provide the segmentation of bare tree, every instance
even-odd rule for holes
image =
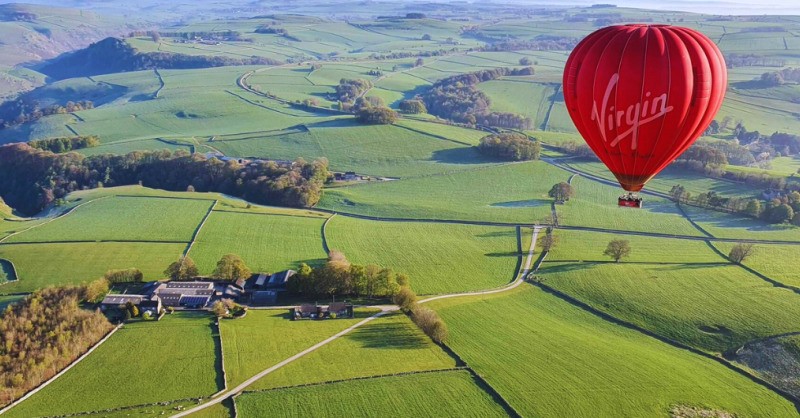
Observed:
[[[737,264],[741,264],[745,259],[752,255],[755,251],[754,245],[751,243],[745,243],[739,242],[733,246],[733,247],[730,251],[728,256],[731,261]]]

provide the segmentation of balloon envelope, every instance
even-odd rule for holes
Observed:
[[[645,25],[635,24],[606,27],[590,34],[579,43],[568,58],[563,77],[564,100],[570,116],[587,144],[616,177],[625,190],[637,192],[654,176],[686,150],[706,129],[721,106],[727,83],[727,72],[722,54],[713,42],[701,33],[687,28],[665,25]]]

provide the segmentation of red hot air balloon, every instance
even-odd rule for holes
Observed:
[[[697,31],[677,26],[632,24],[606,27],[592,33],[578,44],[567,60],[563,77],[563,90],[566,107],[579,132],[593,151],[617,178],[621,186],[629,192],[639,192],[648,181],[686,150],[706,129],[721,106],[727,83],[727,72],[722,54],[712,41]]]

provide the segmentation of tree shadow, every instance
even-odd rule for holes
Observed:
[[[474,235],[477,237],[485,238],[494,237],[516,237],[516,230],[509,230],[503,229]]]
[[[530,199],[528,200],[523,200],[502,202],[498,202],[488,205],[492,207],[511,208],[530,208],[535,207],[546,206],[550,205],[551,201],[550,200],[536,199]]]
[[[424,348],[427,344],[427,338],[419,332],[414,332],[413,325],[391,322],[384,322],[380,320],[373,322],[366,326],[358,328],[345,337],[358,343],[364,348],[395,349],[417,349]],[[403,315],[398,313],[396,315]]]
[[[767,87],[760,79],[752,79],[754,80],[743,81],[731,83],[731,87],[738,89],[750,90],[759,89],[763,89]]]
[[[501,160],[487,158],[487,157],[481,154],[473,147],[463,147],[450,148],[434,151],[430,159],[438,163],[455,164],[462,164],[466,165],[473,164],[483,164],[500,162]]]

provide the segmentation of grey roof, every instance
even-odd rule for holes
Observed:
[[[266,273],[260,273],[255,283],[256,286],[263,286],[267,280],[268,277]]]
[[[166,287],[169,289],[212,289],[214,284],[213,282],[175,282],[173,281],[168,283]]]
[[[281,287],[286,284],[289,278],[297,273],[293,270],[287,270],[280,272],[276,273],[271,276],[267,284],[268,287]]]
[[[142,295],[126,294],[128,295],[118,294],[110,294],[105,297],[101,303],[105,305],[120,305],[128,303],[126,302],[131,302],[135,304],[139,304],[146,297]]]

